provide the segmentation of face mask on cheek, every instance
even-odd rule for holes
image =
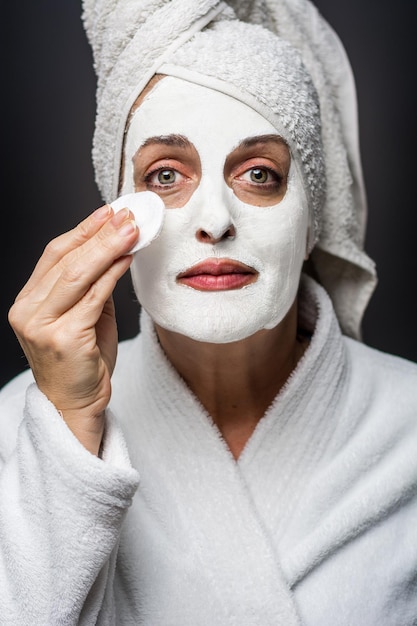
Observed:
[[[180,208],[167,209],[161,234],[151,245],[136,253],[131,268],[134,289],[140,303],[158,325],[196,340],[213,343],[226,343],[241,340],[260,330],[273,328],[285,317],[296,296],[302,264],[305,257],[308,226],[308,207],[301,177],[295,164],[291,163],[286,194],[277,205],[266,207],[253,206],[238,199],[225,181],[223,171],[226,158],[249,133],[250,137],[268,134],[278,134],[275,128],[251,108],[224,94],[171,77],[162,79],[133,116],[126,141],[124,194],[133,190],[131,162],[134,152],[149,137],[176,133],[187,137],[197,150],[201,163],[202,179],[188,202]],[[216,272],[215,265],[220,265],[224,274],[220,277],[192,278],[184,282],[180,276],[193,274],[193,267]],[[196,235],[200,231],[208,232],[219,240],[208,244]],[[232,125],[230,120],[240,120]],[[168,114],[166,102],[170,102]]]

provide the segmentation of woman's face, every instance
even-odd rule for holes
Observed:
[[[122,194],[150,189],[162,198],[167,209],[161,235],[148,247],[135,254],[131,269],[135,292],[141,304],[157,324],[164,328],[204,342],[225,343],[243,339],[262,329],[271,329],[281,322],[294,301],[306,252],[309,214],[301,176],[286,145],[273,126],[254,110],[237,100],[219,92],[168,76],[158,82],[133,115],[126,137]]]

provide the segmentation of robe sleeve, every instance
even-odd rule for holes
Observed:
[[[91,454],[79,443],[53,406],[32,382],[27,389],[23,415],[18,417],[16,397],[8,395],[0,405],[0,427],[5,437],[0,445],[0,613],[2,623],[12,625],[65,624],[69,626],[95,623],[104,605],[111,611],[114,566],[118,540],[123,520],[138,485],[139,476],[131,466],[122,434],[111,415],[107,415],[104,451],[101,459]],[[15,442],[9,444],[14,428]]]

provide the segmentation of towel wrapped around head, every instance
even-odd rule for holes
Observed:
[[[97,183],[104,200],[110,202],[117,196],[126,123],[133,103],[155,73],[175,76],[231,95],[253,108],[271,122],[288,143],[292,156],[299,163],[310,204],[312,228],[310,259],[305,267],[326,289],[332,299],[342,330],[348,335],[360,339],[362,317],[376,284],[375,265],[363,250],[367,210],[359,151],[355,86],[347,56],[338,37],[309,0],[230,0],[226,3],[215,0],[83,0],[83,19],[88,39],[92,47],[97,80],[97,111],[93,147],[93,160]]]

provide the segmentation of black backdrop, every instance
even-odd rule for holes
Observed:
[[[3,56],[3,76],[1,93],[2,147],[2,218],[1,253],[2,283],[0,309],[0,385],[25,368],[27,362],[7,321],[7,312],[15,296],[25,282],[48,240],[71,227],[101,203],[95,184],[90,157],[95,109],[95,79],[90,52],[81,23],[80,0],[1,0],[1,17]],[[369,345],[417,361],[416,246],[417,223],[414,196],[417,175],[415,154],[416,106],[414,58],[416,22],[412,0],[358,0],[317,0],[317,7],[337,31],[347,49],[356,78],[358,95],[362,158],[369,205],[367,251],[377,263],[379,283],[364,319],[364,339]],[[115,295],[121,340],[132,336],[138,328],[138,310],[128,274],[118,285]]]

